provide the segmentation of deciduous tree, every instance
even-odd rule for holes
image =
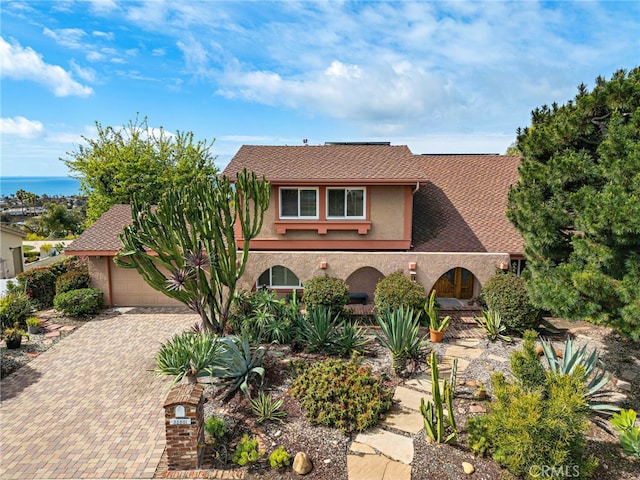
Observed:
[[[149,128],[146,116],[142,121],[136,120],[121,128],[104,127],[96,121],[97,139],[82,136],[87,145],[67,154],[69,158],[61,158],[71,172],[71,176],[79,180],[82,192],[88,196],[87,217],[87,225],[93,223],[114,204],[123,203],[132,203],[134,193],[143,201],[156,204],[163,192],[170,188],[187,185],[197,177],[213,178],[217,172],[213,162],[215,158],[209,153],[213,144],[206,141],[195,141],[193,133],[177,132],[174,136],[161,128],[157,129]]]
[[[534,303],[559,315],[574,319],[582,318],[614,326],[640,340],[640,67],[629,72],[617,71],[610,80],[599,77],[592,91],[581,85],[575,98],[564,105],[543,106],[533,111],[531,127],[518,131],[517,147],[522,153],[519,182],[509,193],[508,216],[524,237],[530,275],[529,287]]]
[[[200,315],[205,330],[220,334],[224,332],[237,281],[244,272],[249,253],[249,243],[259,232],[262,226],[264,213],[269,204],[270,184],[245,170],[237,175],[234,186],[228,177],[222,176],[213,180],[199,178],[180,188],[170,190],[161,198],[156,208],[136,195],[132,207],[132,224],[119,236],[123,247],[115,260],[119,266],[136,269],[153,288],[183,303]],[[237,249],[236,225],[241,233],[242,247]]]

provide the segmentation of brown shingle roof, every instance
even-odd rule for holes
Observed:
[[[118,251],[121,247],[118,234],[122,232],[126,226],[132,223],[131,209],[130,205],[115,204],[106,212],[78,238],[65,248],[65,254],[74,255],[85,255],[90,252],[95,255],[114,253]]]
[[[523,238],[505,216],[508,188],[517,182],[520,157],[496,155],[416,155],[415,160],[422,168],[429,181],[414,195],[413,232],[413,251],[430,252],[501,252],[518,254],[523,252]]]
[[[407,146],[356,144],[350,145],[298,146],[257,146],[243,145],[222,173],[232,177],[244,168],[266,177],[268,181],[278,184],[289,183],[345,183],[353,184],[355,180],[365,183],[390,184],[413,184],[426,179],[422,170],[416,163],[413,155]]]

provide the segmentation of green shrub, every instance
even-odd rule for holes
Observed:
[[[364,430],[376,424],[381,414],[388,410],[392,403],[393,391],[383,386],[381,380],[372,374],[371,367],[362,365],[358,359],[354,358],[347,362],[336,359],[329,359],[305,367],[300,375],[294,380],[291,391],[293,396],[299,399],[309,421],[313,424],[319,424],[340,429],[342,433]]]
[[[258,450],[258,443],[257,439],[250,439],[248,435],[244,434],[241,441],[237,444],[236,449],[231,460],[240,466],[244,466],[250,463],[256,462],[265,453]]]
[[[16,277],[20,288],[24,288],[24,290],[36,308],[41,309],[52,307],[55,294],[55,285],[56,277],[50,270],[46,268],[34,269],[20,274]]]
[[[482,295],[489,309],[498,313],[510,333],[521,334],[527,329],[533,329],[537,328],[542,318],[542,312],[532,304],[523,279],[511,272],[497,273],[483,286]]]
[[[74,290],[82,289],[90,287],[90,277],[88,273],[89,272],[74,270],[73,271],[69,271],[62,274],[56,279],[55,286],[55,292],[58,294]]]
[[[166,375],[172,375],[176,377],[174,383],[178,382],[188,376],[196,376],[204,373],[208,374],[207,369],[215,365],[222,351],[221,345],[217,336],[209,333],[199,333],[183,332],[174,336],[162,344],[156,355],[157,374]]]
[[[584,397],[585,390],[583,377],[584,371],[580,366],[573,374],[567,375],[548,374],[546,388],[531,391],[524,389],[518,382],[508,383],[500,373],[492,376],[495,402],[490,403],[486,421],[486,434],[494,460],[519,478],[537,478],[538,467],[544,466],[551,471],[571,472],[572,478],[589,479],[597,464],[595,459],[585,454],[586,439],[584,435],[588,427],[588,410]],[[474,442],[483,435],[477,432],[473,436]]]
[[[20,326],[25,326],[25,320],[33,310],[33,306],[29,298],[26,294],[15,291],[9,293],[0,299],[0,331],[12,327],[17,321]]]
[[[634,410],[628,409],[629,410],[622,409],[619,413],[614,413],[611,422],[617,432],[618,432],[621,445],[625,454],[640,459],[640,426],[636,427],[635,424],[637,414]]]
[[[103,292],[98,289],[86,288],[66,292],[56,295],[54,299],[54,308],[66,315],[75,316],[79,316],[95,314],[99,312],[103,306]]]
[[[532,330],[528,330],[524,332],[524,340],[522,350],[512,352],[510,363],[513,374],[519,382],[521,386],[527,390],[533,390],[546,385],[546,374],[539,357],[535,350],[535,342],[538,336],[536,331]]]
[[[61,260],[56,262],[52,264],[47,267],[56,277],[56,278],[65,273],[72,271],[78,271],[88,273],[88,266],[87,261],[78,257],[74,256],[72,257],[66,257]]]
[[[242,292],[237,294],[230,311],[229,324],[233,332],[245,331],[253,342],[260,342],[285,344],[290,342],[294,336],[295,318],[299,313],[299,307],[296,296],[288,305],[285,300],[278,297],[276,292],[263,289],[252,292]]]
[[[387,310],[393,310],[402,306],[417,311],[422,310],[426,301],[426,297],[423,286],[419,283],[410,281],[400,270],[389,275],[380,281],[376,286],[374,297],[376,309],[380,312]]]
[[[276,450],[273,451],[269,457],[269,460],[271,468],[280,468],[290,466],[291,462],[290,454],[285,450],[283,446],[279,446]]]
[[[204,429],[206,435],[210,438],[212,443],[215,444],[225,436],[227,432],[224,420],[212,414],[205,422]]]
[[[344,307],[349,301],[349,289],[347,285],[343,280],[325,275],[326,276],[317,276],[304,283],[303,301],[307,310],[311,310],[320,307],[324,307],[337,313],[341,313]]]

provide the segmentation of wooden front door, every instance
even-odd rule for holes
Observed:
[[[474,278],[472,273],[466,269],[458,267],[450,270],[443,275],[436,283],[435,288],[438,297],[447,298],[451,298],[468,299],[472,298],[473,292],[473,286]]]

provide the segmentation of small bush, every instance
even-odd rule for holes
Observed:
[[[525,330],[537,328],[542,317],[542,312],[532,304],[523,279],[511,272],[497,273],[483,286],[482,295],[489,309],[498,313],[501,317],[509,332],[521,335]]]
[[[48,268],[35,269],[19,274],[17,278],[19,286],[24,288],[24,290],[33,303],[36,308],[41,309],[52,307],[55,294],[55,285],[56,277]]]
[[[265,452],[258,450],[258,443],[257,439],[250,439],[248,435],[244,434],[241,441],[237,444],[236,449],[231,460],[240,466],[244,466],[250,463],[256,462]]]
[[[539,357],[535,350],[535,342],[538,336],[536,331],[532,330],[528,330],[524,332],[524,340],[522,350],[513,352],[510,359],[510,363],[513,374],[519,382],[521,386],[527,390],[533,390],[546,385],[546,374]]]
[[[387,310],[394,310],[400,307],[408,308],[417,311],[422,310],[426,301],[426,297],[424,288],[420,283],[410,281],[400,270],[389,275],[380,281],[376,286],[374,297],[376,309],[380,312]]]
[[[474,435],[469,437],[477,451],[482,451],[482,437],[487,438],[494,460],[519,478],[536,478],[537,467],[544,466],[555,471],[569,471],[573,478],[589,479],[597,464],[594,458],[585,454],[586,439],[584,435],[588,427],[587,410],[584,398],[584,371],[581,366],[572,375],[548,374],[547,379],[547,388],[529,391],[516,382],[508,383],[500,373],[492,376],[495,401],[490,404],[486,419],[475,425]]]
[[[56,295],[54,299],[54,308],[66,315],[75,316],[79,316],[95,314],[99,312],[103,305],[103,291],[96,289],[86,288],[66,292]]]
[[[30,300],[26,294],[17,291],[13,291],[0,299],[0,331],[3,331],[7,328],[11,328],[17,321],[21,327],[25,327],[25,320],[33,310],[33,306]]]
[[[214,445],[216,443],[220,440],[225,436],[227,432],[224,420],[213,415],[205,421],[204,429],[205,433],[211,440]]]
[[[300,375],[293,381],[292,395],[299,399],[309,421],[313,424],[319,424],[340,429],[342,433],[364,430],[378,423],[379,416],[390,408],[392,403],[393,391],[383,386],[381,380],[372,374],[371,367],[362,365],[355,358],[347,362],[335,359],[329,359],[305,367]]]
[[[303,301],[307,310],[311,310],[320,307],[324,307],[338,313],[342,312],[345,306],[349,301],[349,289],[347,285],[343,280],[325,275],[326,276],[317,276],[304,283]]]
[[[279,446],[276,450],[273,451],[269,457],[269,460],[271,468],[282,468],[288,466],[290,466],[291,462],[290,454],[285,450],[283,446]]]
[[[55,286],[55,290],[56,294],[64,293],[73,290],[88,288],[90,287],[90,277],[88,273],[89,272],[73,270],[62,274],[56,279]]]
[[[47,267],[56,277],[56,278],[65,273],[72,271],[77,271],[81,272],[88,273],[88,266],[87,261],[78,257],[74,256],[72,257],[66,257],[59,261],[54,263]]]

